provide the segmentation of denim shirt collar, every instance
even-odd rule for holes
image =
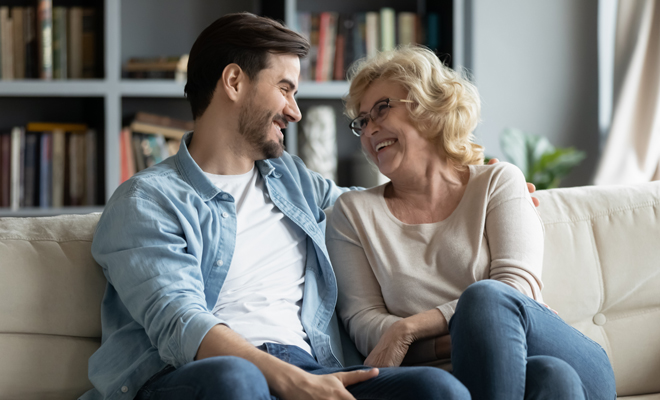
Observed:
[[[210,181],[203,171],[195,161],[190,154],[188,148],[194,132],[190,131],[183,136],[179,150],[175,156],[175,160],[184,177],[197,193],[204,201],[208,201],[223,191]],[[271,176],[275,178],[281,177],[281,174],[276,171],[272,163],[268,160],[260,160],[256,162],[257,169],[263,177]]]

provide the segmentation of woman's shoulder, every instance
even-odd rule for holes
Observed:
[[[360,209],[365,207],[372,208],[375,201],[382,197],[384,188],[387,184],[382,185],[363,190],[348,191],[339,196],[335,205],[335,206],[339,205],[345,207],[356,209]]]
[[[486,165],[472,166],[471,169],[474,173],[475,180],[481,186],[487,189],[486,195],[491,201],[496,199],[503,200],[515,198],[528,195],[525,176],[517,166],[507,162],[499,162],[492,165]]]

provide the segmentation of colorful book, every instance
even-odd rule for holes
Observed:
[[[120,183],[123,183],[136,173],[135,160],[135,154],[133,150],[132,139],[132,133],[129,127],[122,128],[120,135]]]
[[[318,63],[319,42],[320,30],[320,15],[314,12],[311,16],[310,45],[310,50],[308,56],[310,60],[309,79],[311,81],[316,81],[316,67]]]
[[[162,135],[168,138],[180,140],[183,136],[188,130],[184,129],[157,125],[146,123],[135,120],[130,124],[130,128],[133,132],[147,134],[151,134]]]
[[[11,132],[0,133],[0,207],[5,208],[9,208],[11,203],[10,198],[11,176]]]
[[[53,76],[53,67],[52,26],[52,0],[38,0],[37,13],[37,33],[39,56],[39,69],[41,79],[51,80]]]
[[[84,142],[84,158],[85,162],[84,173],[84,195],[83,204],[90,206],[97,204],[97,193],[98,187],[97,182],[98,178],[97,149],[97,139],[96,130],[90,129],[85,133]]]
[[[182,120],[160,115],[143,112],[140,111],[135,114],[134,121],[135,121],[152,125],[174,128],[186,131],[190,131],[194,130],[194,121],[190,120]]]
[[[68,73],[68,77],[72,79],[81,79],[83,75],[83,9],[80,7],[71,7],[69,10],[67,45],[68,59],[67,58]]]
[[[319,41],[319,52],[317,60],[316,73],[316,81],[319,82],[332,81],[335,50],[337,13],[333,12],[324,12],[320,14]]]
[[[337,19],[337,23],[335,45],[335,51],[332,70],[332,80],[344,80],[345,76],[344,69],[344,61],[346,49],[347,34],[345,26],[345,15],[339,14]]]
[[[23,186],[24,175],[25,131],[22,127],[13,127],[11,134],[11,142],[10,193],[10,206],[12,210],[17,210],[23,205],[24,199],[24,184]]]
[[[52,207],[57,208],[64,206],[65,166],[66,135],[64,130],[60,129],[53,130],[52,157]]]
[[[28,132],[25,136],[24,172],[24,178],[23,185],[24,196],[23,207],[36,207],[38,203],[38,156],[39,138],[37,133],[32,132]]]
[[[13,34],[14,44],[13,42],[14,69],[13,73],[15,79],[25,79],[25,44],[24,31],[25,9],[22,7],[14,7],[11,9],[14,33]]]
[[[39,193],[39,206],[42,208],[48,208],[52,206],[52,150],[53,134],[50,132],[43,132],[41,136],[40,155]]]
[[[380,9],[380,35],[381,33],[380,50],[383,51],[389,51],[394,49],[396,45],[396,38],[395,34],[396,30],[395,23],[395,13],[394,9],[387,7]]]
[[[353,59],[356,60],[363,58],[367,55],[366,50],[366,13],[356,13],[354,16],[354,21],[355,27],[353,31],[353,43],[354,55]]]
[[[68,78],[67,59],[67,8],[63,7],[54,7],[52,12],[53,16],[53,30],[52,34],[53,40],[52,44],[53,50],[53,79],[64,79]]]

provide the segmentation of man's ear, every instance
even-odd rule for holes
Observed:
[[[216,88],[224,91],[229,99],[232,101],[237,101],[240,97],[245,88],[246,80],[247,76],[238,64],[233,63],[226,66],[223,72]]]

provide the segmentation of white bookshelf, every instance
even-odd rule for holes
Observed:
[[[246,8],[244,0],[229,0],[220,2],[213,0],[145,0],[104,0],[103,5],[104,25],[103,29],[104,47],[98,51],[104,51],[104,64],[105,78],[99,79],[42,81],[42,80],[0,81],[0,101],[10,101],[14,98],[31,99],[37,104],[41,101],[54,101],[58,98],[69,99],[102,99],[102,141],[104,160],[103,164],[105,201],[110,197],[119,184],[120,171],[119,160],[119,133],[128,108],[138,108],[135,103],[144,104],[146,109],[159,101],[166,101],[169,108],[174,101],[179,114],[188,113],[183,118],[190,118],[187,102],[184,98],[184,83],[168,80],[133,80],[121,78],[121,66],[127,58],[138,56],[171,55],[186,53],[201,30],[218,17],[228,12],[249,11],[254,12],[260,9],[258,0],[252,0]],[[341,99],[348,91],[348,82],[300,82],[297,99],[303,110],[307,104],[331,103],[336,109],[338,129],[349,132],[341,112],[342,106]],[[364,11],[365,5],[346,0],[284,0],[284,17],[286,25],[293,26],[299,7],[314,7],[331,10],[340,7],[337,11]],[[466,47],[465,0],[453,0],[453,58],[455,66],[462,66]],[[103,206],[93,207],[72,207],[45,209],[35,208],[20,209],[16,211],[0,208],[0,216],[43,216],[67,213],[85,213],[102,211]],[[291,124],[288,129],[286,146],[290,152],[296,153],[297,124]],[[425,10],[427,0],[416,0],[417,10]],[[375,1],[368,6],[375,10],[388,1]],[[342,133],[337,140],[355,140],[346,134]],[[0,106],[0,122],[8,120]],[[395,7],[402,0],[390,0]],[[172,40],[172,31],[177,29],[177,36]],[[169,54],[149,53],[169,50]],[[348,146],[359,146],[356,141]]]

